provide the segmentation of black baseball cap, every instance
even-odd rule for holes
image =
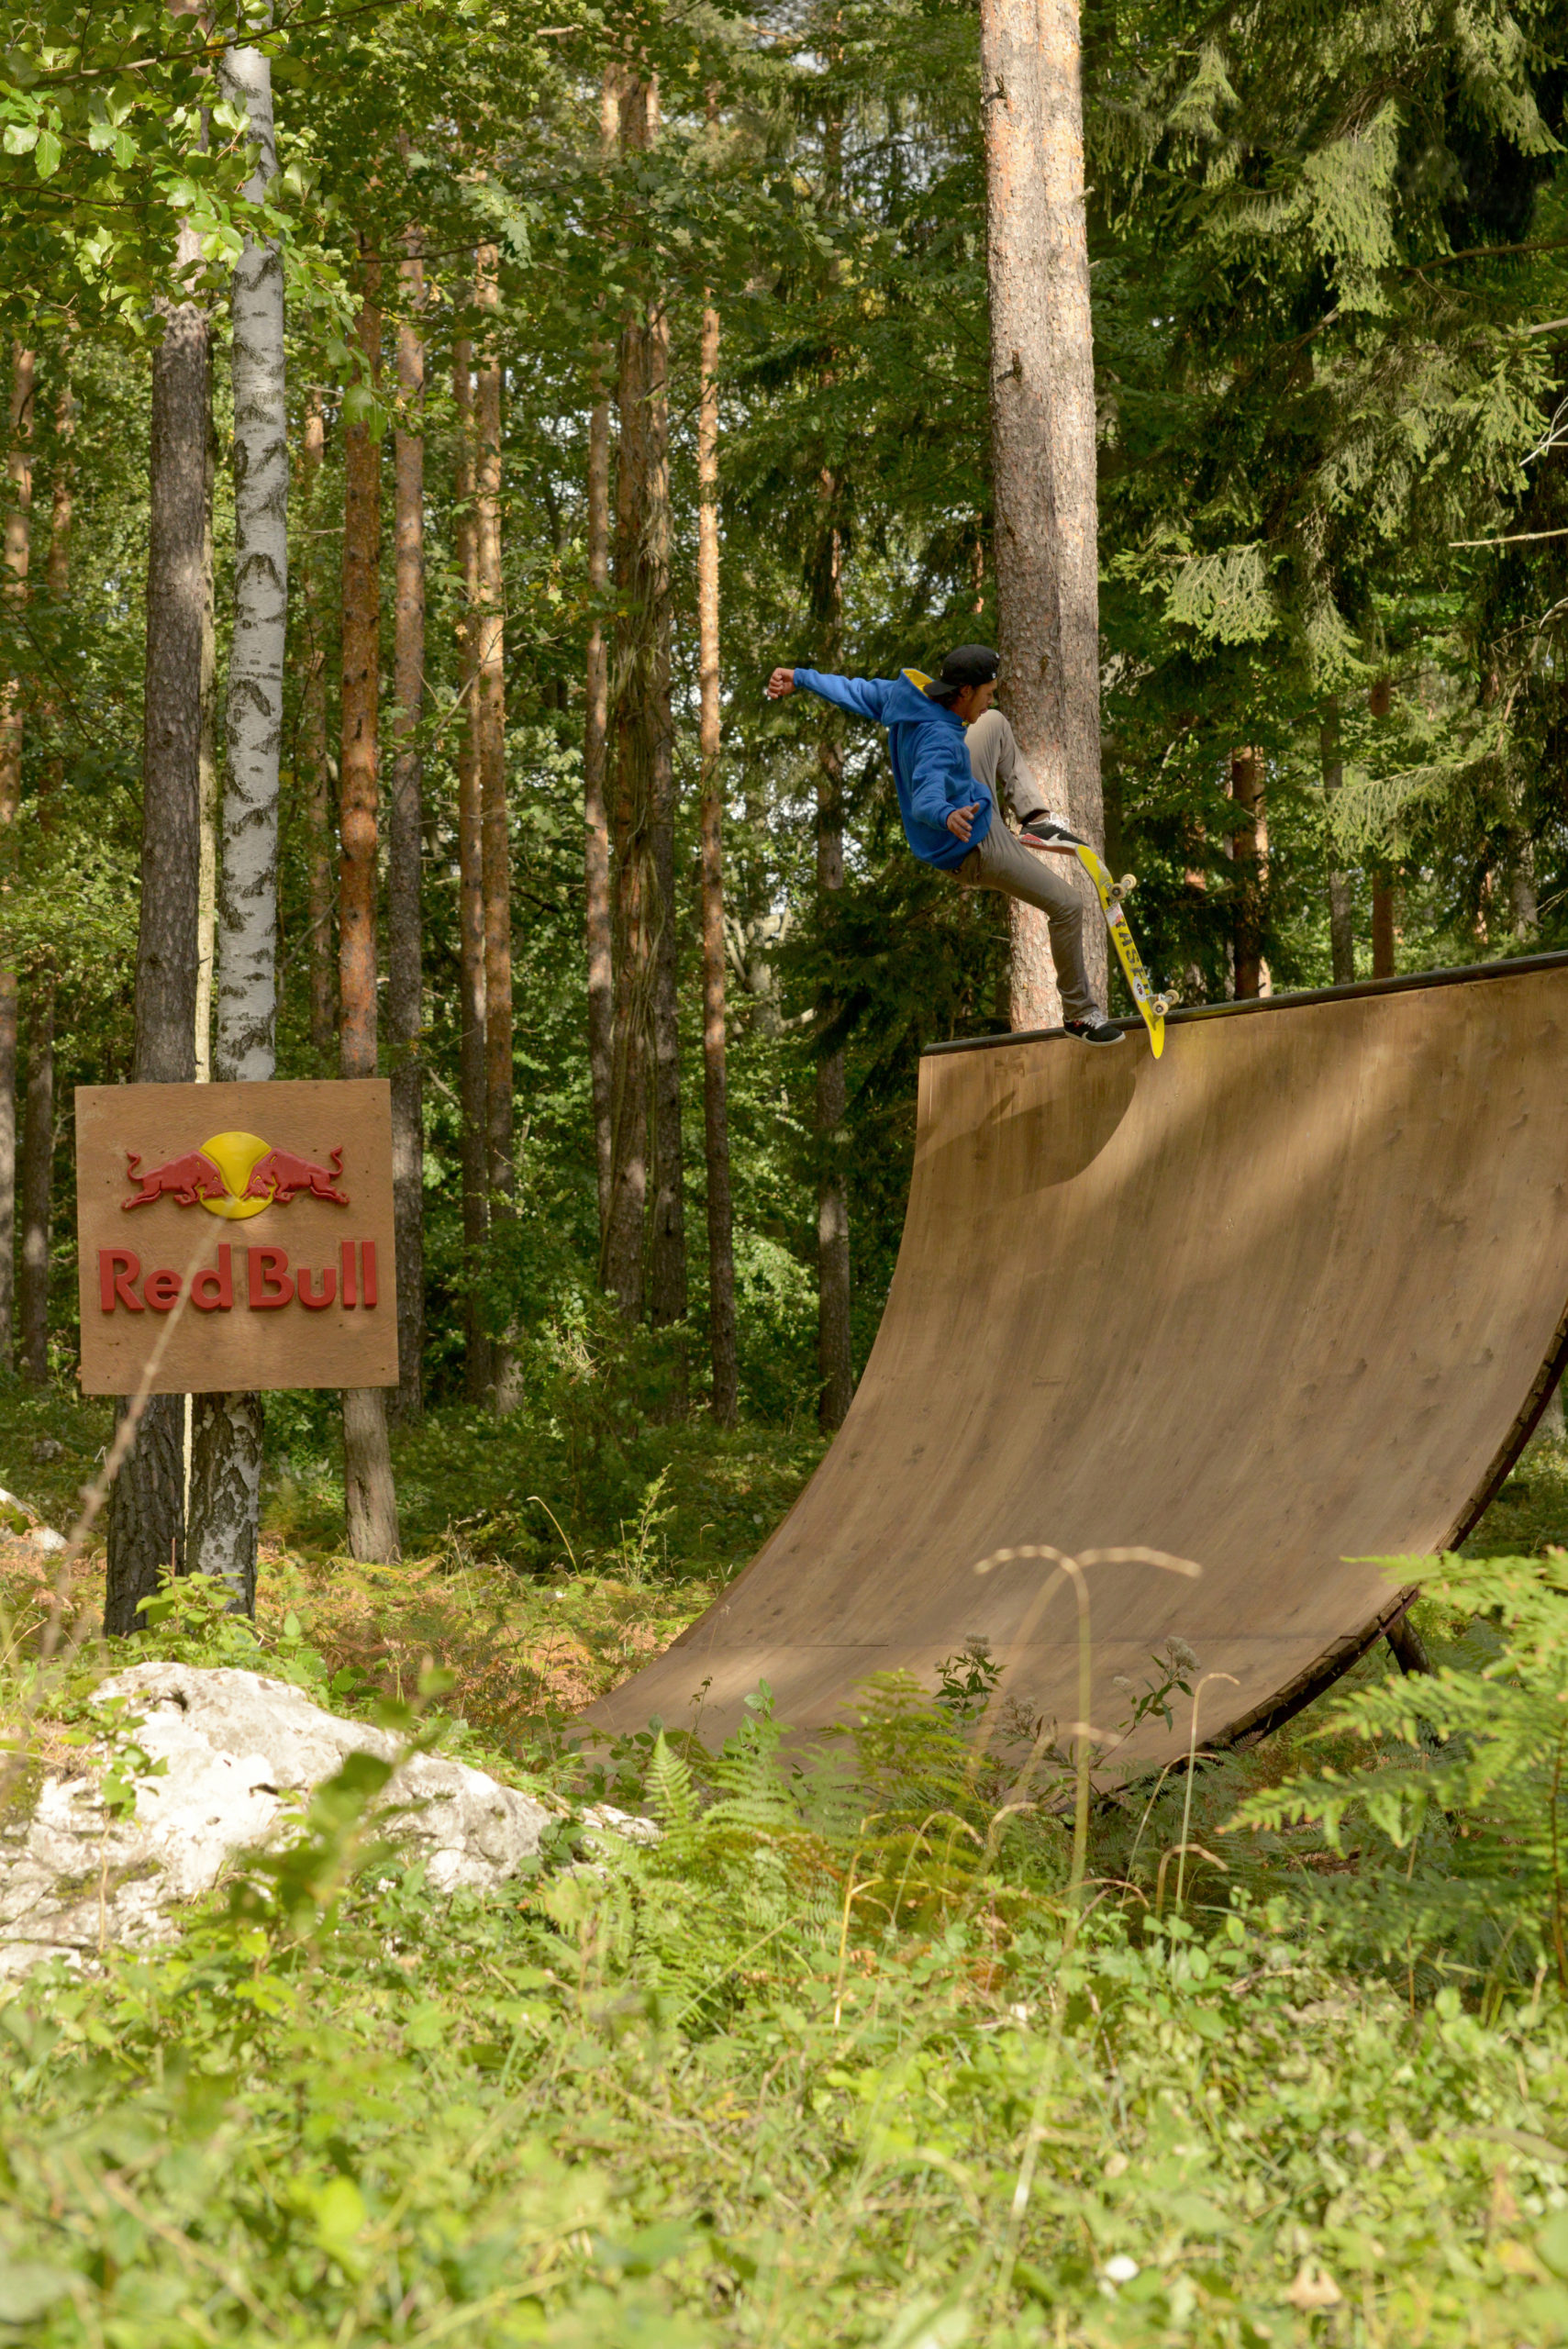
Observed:
[[[946,699],[967,688],[991,683],[996,678],[1000,665],[999,655],[993,649],[973,643],[955,648],[944,656],[939,674],[930,679],[924,689],[929,698]]]

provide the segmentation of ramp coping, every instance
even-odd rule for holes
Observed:
[[[1166,1027],[1225,1018],[1266,1013],[1441,986],[1493,980],[1568,965],[1568,950],[1357,982],[1329,987],[1174,1008],[1166,1016]],[[935,1042],[925,1047],[920,1057],[985,1050],[1029,1041],[1065,1040],[1065,1029],[1060,1028],[1011,1030]],[[1110,1023],[1129,1033],[1142,1030],[1140,1016],[1115,1018]]]

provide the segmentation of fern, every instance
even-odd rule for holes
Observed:
[[[1568,1989],[1568,1554],[1558,1549],[1538,1559],[1385,1561],[1403,1582],[1419,1577],[1433,1594],[1473,1614],[1490,1615],[1499,1627],[1499,1653],[1479,1671],[1446,1669],[1361,1687],[1331,1710],[1318,1736],[1353,1736],[1380,1755],[1371,1769],[1294,1775],[1242,1803],[1232,1824],[1267,1832],[1315,1825],[1332,1853],[1345,1854],[1353,1831],[1356,1871],[1321,1888],[1326,1913],[1344,1932],[1402,1961],[1445,1944],[1475,1968],[1547,1961]]]

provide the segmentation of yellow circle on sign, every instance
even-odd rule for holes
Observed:
[[[248,1200],[243,1195],[253,1169],[272,1146],[255,1135],[241,1131],[229,1131],[212,1136],[200,1145],[202,1152],[216,1164],[223,1177],[228,1196],[220,1199],[202,1198],[201,1203],[212,1214],[228,1219],[245,1219],[262,1212],[271,1203],[270,1196]]]

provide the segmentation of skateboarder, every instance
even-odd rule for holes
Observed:
[[[1045,911],[1068,1034],[1094,1045],[1112,1045],[1123,1041],[1091,995],[1083,946],[1084,905],[1073,885],[1040,852],[1073,854],[1078,838],[1051,818],[1038,785],[1018,752],[1007,719],[991,707],[1000,660],[988,647],[962,646],[945,655],[940,674],[921,687],[907,670],[891,681],[846,678],[805,668],[774,668],[765,690],[772,700],[801,688],[885,729],[906,837],[917,858],[954,874],[961,885],[991,888]],[[1016,837],[1000,818],[995,786],[1001,781],[1023,830]]]

